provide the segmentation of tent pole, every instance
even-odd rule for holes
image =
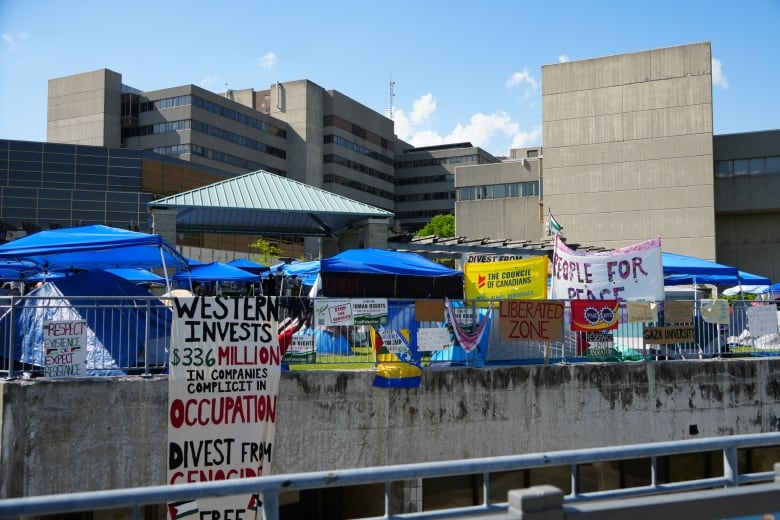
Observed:
[[[161,261],[166,282],[166,290],[169,294],[171,290],[171,288],[170,281],[165,260],[163,248],[164,247],[160,246],[160,251]]]

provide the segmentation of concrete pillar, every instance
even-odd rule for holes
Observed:
[[[164,208],[156,208],[152,210],[152,233],[158,234],[172,245],[176,246],[177,233],[176,224],[177,210]]]
[[[509,509],[509,515],[519,514],[518,518],[524,520],[564,520],[565,516],[563,506],[563,492],[559,489],[550,485],[541,485],[524,489],[512,490],[508,493]]]

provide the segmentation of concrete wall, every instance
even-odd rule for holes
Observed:
[[[544,155],[544,202],[564,228],[566,238],[581,244],[614,248],[661,236],[665,251],[715,260],[715,219],[714,214],[711,55],[709,43],[695,44],[546,66],[542,68]]]
[[[605,446],[690,438],[692,425],[702,437],[776,431],[780,414],[780,358],[609,364],[579,364],[425,370],[419,389],[383,389],[372,387],[374,371],[296,371],[282,373],[276,439],[272,472],[278,474]],[[164,484],[166,475],[167,405],[167,380],[166,376],[109,378],[14,380],[0,382],[2,444],[0,448],[0,498],[137,486]]]
[[[48,85],[47,142],[88,145],[121,148],[121,93],[122,75],[107,69],[100,70],[49,80]]]

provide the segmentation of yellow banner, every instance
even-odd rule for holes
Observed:
[[[464,267],[465,293],[467,299],[547,299],[548,259],[545,255],[526,259],[489,262],[467,262]]]

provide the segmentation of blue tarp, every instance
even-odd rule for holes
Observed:
[[[29,293],[30,298],[20,300],[13,312],[9,309],[0,317],[0,337],[10,338],[12,321],[14,326],[13,357],[15,361],[40,368],[45,364],[43,333],[43,321],[85,320],[89,328],[87,335],[87,375],[120,375],[126,373],[125,369],[142,363],[145,355],[150,365],[163,366],[167,360],[167,344],[172,322],[172,313],[160,300],[149,299],[150,293],[141,287],[109,272],[97,270],[81,272],[68,276],[53,279]],[[5,356],[7,349],[3,348],[0,354]]]
[[[0,260],[30,262],[48,271],[102,269],[108,268],[141,267],[146,268],[166,266],[175,268],[186,266],[186,260],[177,252],[176,248],[164,240],[160,235],[143,233],[119,229],[101,225],[74,227],[41,231],[0,245]]]
[[[281,263],[273,265],[268,273],[263,273],[267,276],[272,276],[276,274],[280,266],[285,277],[290,277],[294,275],[301,279],[301,284],[308,286],[314,285],[320,272],[321,264],[320,260],[314,260],[305,262],[297,261],[290,263]]]

